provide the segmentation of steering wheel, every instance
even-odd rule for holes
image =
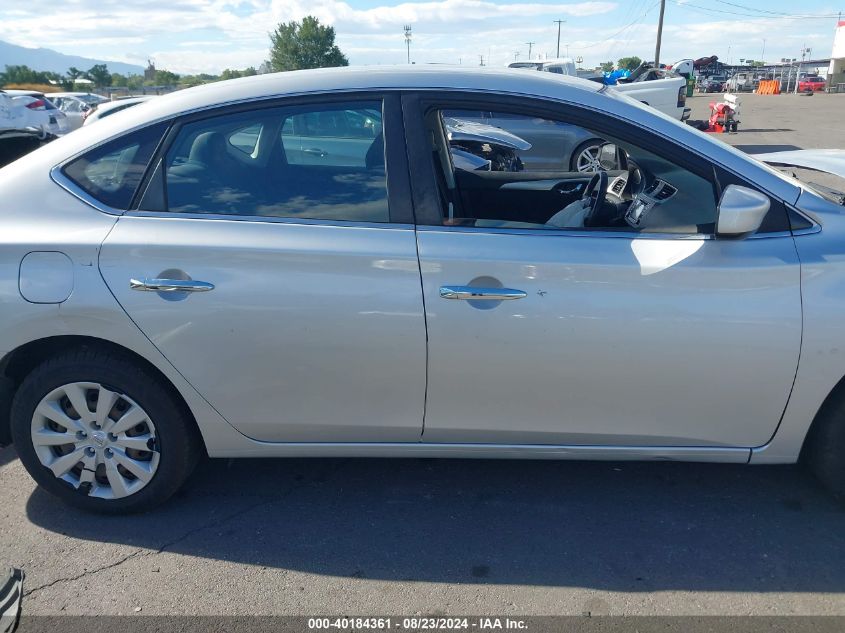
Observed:
[[[606,171],[599,171],[593,175],[582,196],[582,202],[587,210],[584,217],[583,226],[588,227],[596,226],[597,216],[602,208],[605,201],[608,182],[608,176]]]

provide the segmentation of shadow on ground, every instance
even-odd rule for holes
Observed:
[[[226,561],[348,577],[457,583],[505,583],[637,591],[669,589],[746,591],[845,592],[845,511],[798,468],[662,463],[609,463],[418,460],[214,460],[203,464],[181,494],[154,513],[129,517],[100,517],[69,510],[38,489],[27,502],[28,517],[42,528],[84,540],[113,542]]]

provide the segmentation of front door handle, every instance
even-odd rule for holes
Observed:
[[[440,291],[440,298],[458,300],[482,300],[499,301],[520,299],[526,297],[527,293],[521,290],[505,288],[491,288],[468,286],[450,286],[441,286]]]
[[[323,150],[319,148],[307,148],[303,150],[303,153],[317,156],[321,158],[326,156],[329,154]]]
[[[145,278],[140,280],[134,278],[130,280],[130,288],[137,291],[160,292],[205,292],[215,289],[214,284],[207,282],[193,280],[171,279],[149,279]]]

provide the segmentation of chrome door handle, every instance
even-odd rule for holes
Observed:
[[[462,300],[484,300],[499,301],[520,299],[526,297],[527,293],[520,290],[505,288],[490,288],[467,286],[442,286],[440,289],[440,297],[445,299]]]
[[[307,148],[301,151],[307,154],[315,155],[321,158],[326,156],[329,154],[323,150],[319,148]]]
[[[146,279],[139,280],[134,278],[130,280],[130,288],[137,291],[160,292],[205,292],[215,289],[214,284],[207,282],[191,280],[169,279]]]

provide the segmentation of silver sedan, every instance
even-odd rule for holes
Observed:
[[[403,67],[286,72],[217,83],[162,96],[65,137],[0,170],[0,434],[12,439],[24,465],[40,485],[70,504],[101,512],[139,511],[164,501],[181,486],[201,457],[322,456],[681,460],[784,464],[804,459],[833,491],[845,493],[845,330],[845,221],[837,196],[794,181],[715,140],[593,82],[523,71]],[[444,121],[456,112],[484,112],[519,144],[462,138],[459,164]],[[582,172],[569,158],[574,139],[600,139],[593,171]],[[531,161],[537,138],[552,161]]]

